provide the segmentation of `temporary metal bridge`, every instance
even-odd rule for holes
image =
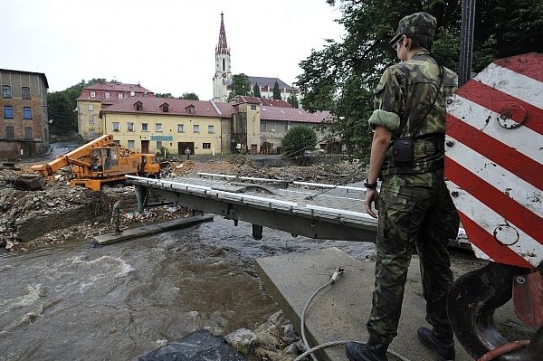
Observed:
[[[150,189],[153,193],[177,204],[189,207],[203,212],[216,214],[232,220],[253,223],[253,236],[256,240],[262,238],[262,226],[316,239],[352,240],[373,242],[375,238],[376,220],[362,211],[364,188],[349,186],[329,186],[329,185],[256,178],[203,173],[199,173],[197,178],[184,177],[173,179],[154,179],[132,176],[127,176],[128,181],[136,185],[138,193]]]
[[[364,203],[365,188],[354,185],[345,186],[249,177],[204,173],[198,173],[196,177],[186,177],[166,179],[155,179],[133,176],[127,176],[128,181],[136,186],[138,198],[143,200],[148,190],[174,203],[207,213],[215,214],[233,220],[235,225],[239,221],[253,224],[253,238],[261,239],[263,227],[270,228],[316,239],[341,240],[375,242],[377,220],[364,212]],[[460,237],[452,244],[466,245],[468,241]]]

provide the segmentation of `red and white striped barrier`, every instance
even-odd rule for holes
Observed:
[[[462,225],[477,257],[499,263],[530,268],[539,266],[543,260],[543,54],[531,53],[497,60],[460,88],[447,105],[446,153],[446,176],[449,180],[449,189],[460,215]]]

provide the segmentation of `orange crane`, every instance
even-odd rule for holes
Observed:
[[[68,168],[71,188],[79,185],[97,191],[101,189],[103,183],[124,181],[126,175],[136,175],[154,178],[160,178],[160,166],[155,154],[143,154],[129,149],[123,148],[113,141],[113,135],[109,134],[100,137],[69,152],[45,164],[35,165],[30,167],[44,176],[50,176],[60,169]]]

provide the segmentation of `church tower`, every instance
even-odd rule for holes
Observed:
[[[219,41],[215,50],[215,74],[213,78],[213,100],[219,102],[227,102],[228,92],[227,86],[231,85],[232,79],[230,50],[228,47],[226,37],[224,22],[224,15],[221,11],[221,21],[219,37]]]

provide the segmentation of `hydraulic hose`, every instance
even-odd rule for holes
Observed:
[[[341,265],[335,269],[335,270],[329,282],[322,286],[313,293],[308,300],[305,305],[302,311],[301,320],[301,334],[303,342],[307,350],[296,358],[294,361],[300,361],[309,354],[314,361],[318,361],[314,353],[315,352],[321,349],[333,346],[345,344],[354,340],[338,341],[334,341],[321,344],[314,347],[310,348],[305,335],[305,314],[310,305],[317,294],[318,294],[327,287],[334,284],[339,276],[344,273],[344,269]],[[389,349],[387,353],[394,356],[398,358],[402,361],[410,361],[410,360],[399,354]],[[362,344],[366,344],[364,342],[354,341]]]

